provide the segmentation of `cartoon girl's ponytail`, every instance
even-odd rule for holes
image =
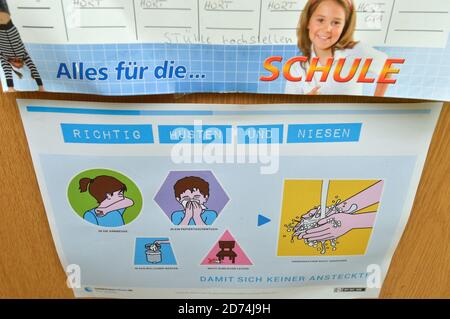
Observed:
[[[93,180],[89,178],[81,178],[79,182],[79,186],[80,192],[86,192],[88,188],[88,185],[93,182]]]

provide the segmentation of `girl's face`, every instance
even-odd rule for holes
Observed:
[[[308,25],[309,37],[315,49],[324,50],[330,49],[333,45],[337,43],[343,31],[345,23],[345,12],[343,7],[335,1],[331,0],[326,0],[319,4],[319,5],[313,13],[309,21]]]
[[[0,24],[7,24],[10,20],[11,19],[9,14],[5,12],[0,12]]]

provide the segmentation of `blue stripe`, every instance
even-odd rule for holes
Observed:
[[[407,110],[271,110],[249,111],[213,111],[213,115],[363,115],[396,114],[430,114],[432,110],[428,109],[411,109]]]
[[[139,116],[170,116],[177,115],[181,116],[192,115],[212,115],[212,111],[202,110],[121,110],[99,109],[87,109],[75,108],[53,107],[27,106],[27,112],[52,113],[77,114],[114,115]]]
[[[221,111],[199,110],[121,110],[99,109],[69,108],[57,107],[27,106],[27,112],[50,113],[79,114],[113,115],[138,116],[178,116],[199,115],[203,116],[224,115],[372,115],[389,114],[394,115],[417,114],[430,114],[432,109],[404,109],[382,110],[303,110],[267,110],[245,111]]]

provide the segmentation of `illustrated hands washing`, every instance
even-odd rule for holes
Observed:
[[[370,187],[350,198],[342,202],[327,208],[325,219],[321,213],[321,207],[316,207],[308,211],[306,214],[302,215],[302,219],[306,223],[299,223],[294,229],[294,235],[299,239],[304,239],[308,241],[316,241],[333,240],[345,234],[353,229],[364,228],[371,228],[374,224],[376,213],[372,212],[356,214],[354,212],[378,202],[380,198],[384,183],[383,181],[379,181]],[[316,227],[309,227],[309,225],[317,223]],[[351,205],[345,210],[345,205],[351,204]]]
[[[362,228],[369,228],[373,226],[376,213],[371,212],[369,213],[358,214],[340,213],[334,213],[318,221],[318,227],[306,230],[298,235],[298,239],[305,239],[309,241],[322,241],[335,239],[347,233],[353,229]]]
[[[300,241],[303,237],[306,232],[306,230],[313,226],[310,226],[315,223],[320,216],[320,207],[314,207],[314,208],[310,210],[306,213],[301,216],[301,220],[296,220],[297,223],[293,229],[293,233],[292,237],[297,237]]]
[[[381,180],[371,186],[342,201],[339,196],[335,196],[330,207],[324,204],[316,206],[304,213],[300,218],[292,219],[292,223],[285,225],[287,232],[291,232],[291,243],[294,243],[294,239],[303,240],[306,245],[316,248],[320,251],[320,254],[325,254],[327,249],[336,250],[337,239],[354,229],[360,229],[373,228],[376,216],[376,208],[368,212],[360,212],[375,204],[379,203],[384,182]]]

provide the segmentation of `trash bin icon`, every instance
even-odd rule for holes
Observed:
[[[145,245],[146,251],[145,250],[146,256],[146,258],[149,263],[160,263],[162,260],[161,245],[160,243],[155,241],[155,242],[148,244]]]

